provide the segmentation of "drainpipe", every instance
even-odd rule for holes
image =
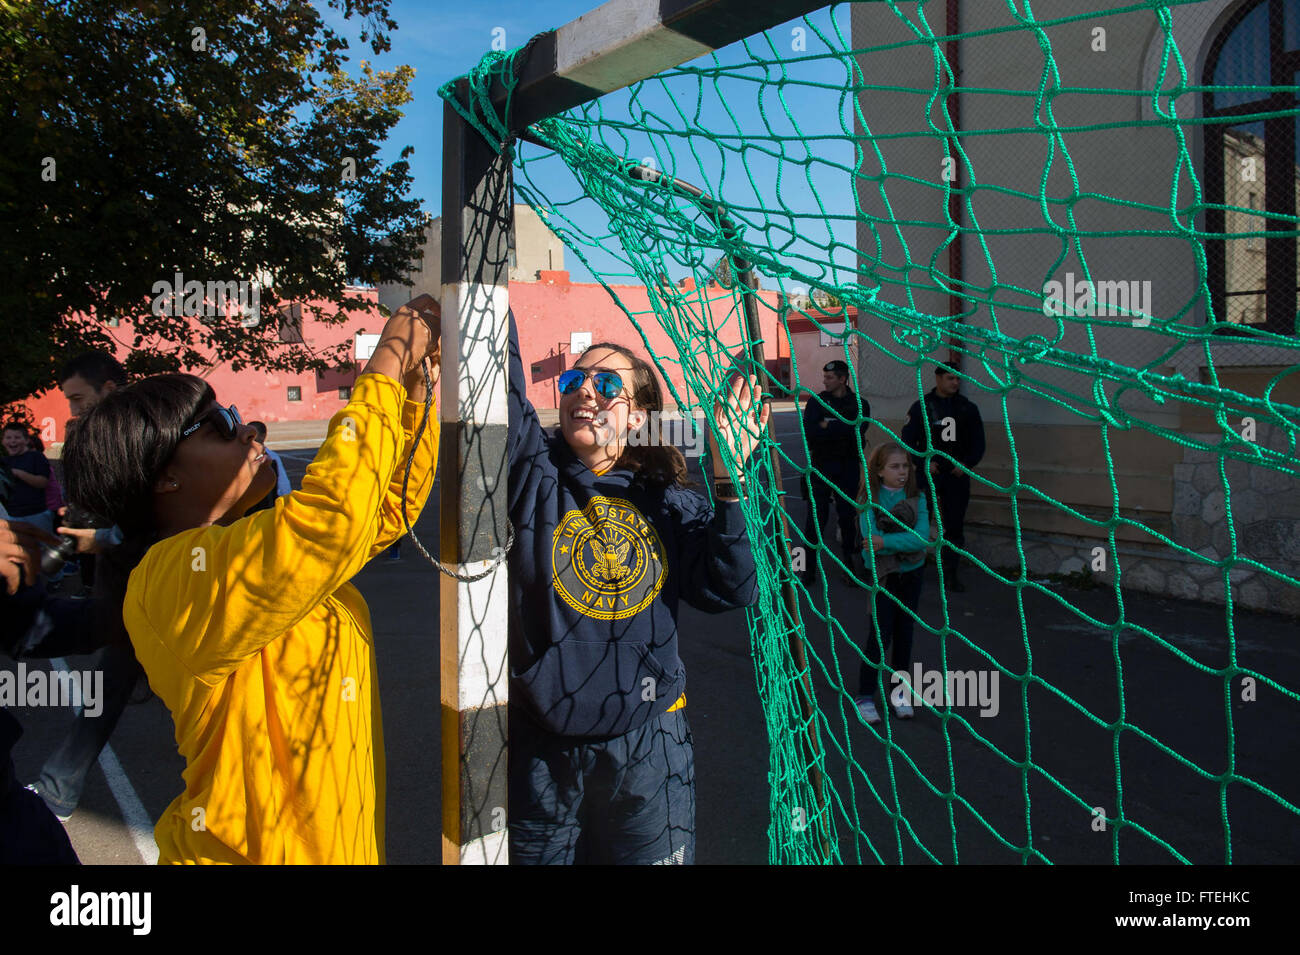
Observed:
[[[961,129],[960,95],[955,88],[961,84],[960,51],[960,40],[949,39],[946,44],[946,58],[953,77],[953,89],[946,98],[946,106],[954,131],[958,133]],[[948,155],[953,159],[951,188],[948,204],[948,214],[959,230],[963,225],[963,196],[958,192],[963,184],[955,134],[948,142]],[[949,247],[949,275],[957,289],[964,278],[962,250],[964,237],[960,231]],[[951,38],[959,33],[959,0],[946,0],[946,34]],[[953,292],[949,298],[949,315],[958,316],[964,311],[966,302],[959,293]],[[955,371],[961,371],[961,352],[950,343],[949,366]]]

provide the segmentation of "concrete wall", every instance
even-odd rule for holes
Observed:
[[[433,218],[424,229],[425,244],[417,251],[417,257],[408,275],[414,285],[408,286],[398,283],[381,283],[377,288],[377,301],[391,312],[412,298],[421,291],[427,291],[435,297],[439,297],[441,288],[441,218]]]
[[[1151,97],[1062,92],[1065,88],[1149,90],[1156,85],[1165,40],[1151,11],[1142,10],[1046,27],[995,32],[961,41],[961,185],[978,187],[966,195],[964,222],[983,233],[961,237],[969,302],[978,304],[966,325],[1008,336],[964,361],[963,392],[981,407],[990,447],[977,479],[967,530],[971,550],[993,566],[1019,566],[1010,490],[1017,472],[1022,489],[1015,494],[1025,556],[1032,572],[1068,573],[1093,564],[1093,547],[1107,543],[1111,518],[1134,522],[1117,528],[1118,554],[1109,553],[1102,579],[1110,580],[1118,557],[1125,587],[1217,601],[1225,599],[1215,562],[1250,555],[1277,571],[1300,575],[1300,524],[1292,512],[1300,482],[1277,469],[1232,462],[1225,487],[1209,454],[1186,448],[1186,441],[1221,442],[1225,431],[1209,416],[1179,399],[1157,403],[1132,384],[1101,380],[1087,367],[1056,367],[1018,346],[1034,341],[1122,366],[1209,383],[1205,347],[1159,326],[1170,321],[1195,330],[1207,321],[1195,244],[1182,236],[1194,183],[1180,159],[1179,131],[1195,176],[1203,169],[1199,129],[1192,123],[1137,125],[1155,119]],[[947,127],[939,97],[929,104],[942,45],[932,51],[885,5],[861,4],[853,7],[855,48],[904,45],[858,56],[870,92],[860,96],[864,161],[858,177],[859,202],[875,220],[858,226],[864,283],[880,285],[882,303],[907,306],[906,281],[912,284],[916,312],[948,316],[947,198],[943,190],[944,137],[914,134]],[[898,345],[889,334],[899,317],[884,309],[863,316],[862,372],[880,394],[877,416],[901,423],[907,407],[932,381],[929,362],[914,376],[908,366],[947,354],[936,339],[928,352]],[[1122,316],[1077,318],[1044,315],[1044,289],[1051,281],[1083,280],[1086,266],[1094,281],[1150,282],[1150,326]],[[1220,384],[1259,397],[1269,379],[1295,364],[1295,351],[1220,340],[1211,344]],[[1236,6],[1226,0],[1209,0],[1173,10],[1174,34],[1193,83],[1199,81],[1209,43]],[[1300,613],[1300,589],[1236,562],[1231,582],[1240,605]],[[1017,26],[1006,4],[962,3],[960,30],[965,33]],[[1031,8],[1037,22],[1078,14],[1071,0],[1044,0]],[[1256,441],[1281,452],[1287,447],[1283,429],[1259,427]],[[1238,529],[1238,550],[1233,558],[1222,502],[1227,489]],[[1186,93],[1175,103],[1178,117],[1196,118],[1201,98]],[[1049,110],[1057,126],[1076,128],[1055,139],[1040,132]],[[1121,427],[1103,427],[1094,410],[1103,401]],[[1059,75],[1052,75],[1039,43],[1048,43]],[[1122,0],[1098,0],[1090,8],[1120,8]],[[1113,238],[1120,230],[1150,233]],[[1093,32],[1105,29],[1103,51]]]
[[[512,261],[508,270],[510,282],[536,282],[539,271],[563,271],[565,248],[562,241],[546,225],[540,216],[528,205],[514,205],[514,243],[509,252]],[[377,290],[379,303],[392,310],[406,302],[420,290],[427,290],[437,298],[441,289],[441,217],[430,220],[425,229],[425,242],[409,274],[413,286],[396,283],[381,283]]]
[[[514,210],[514,245],[511,252],[513,259],[509,269],[510,282],[536,282],[541,271],[563,271],[565,267],[565,248],[563,242],[549,228],[535,210],[525,205],[515,205]]]

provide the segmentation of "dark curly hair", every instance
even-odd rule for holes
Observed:
[[[115,643],[127,640],[121,613],[130,573],[160,536],[154,514],[153,483],[175,453],[185,427],[216,399],[213,389],[201,378],[184,374],[161,374],[109,393],[70,430],[63,452],[66,500],[121,528],[124,541],[102,557],[102,571],[96,575],[96,597],[101,597],[105,623]]]

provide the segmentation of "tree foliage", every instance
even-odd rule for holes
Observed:
[[[422,234],[418,200],[410,199],[409,146],[393,164],[382,165],[378,152],[408,99],[411,69],[346,71],[348,44],[308,1],[209,0],[180,4],[150,0],[114,5],[93,0],[0,2],[0,238],[0,335],[6,350],[0,370],[0,403],[49,387],[62,359],[90,347],[112,348],[113,335],[135,348],[128,369],[203,368],[213,362],[285,371],[326,370],[346,362],[349,341],[318,351],[278,342],[276,314],[280,303],[317,301],[316,318],[330,324],[364,302],[347,285],[396,280],[413,257]],[[259,284],[262,322],[248,329],[233,315],[202,324],[152,308],[156,282],[172,283],[177,272],[187,281]],[[388,0],[332,0],[329,5],[362,22],[362,40],[377,54],[389,49]]]

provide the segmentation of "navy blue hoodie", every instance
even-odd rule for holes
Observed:
[[[757,576],[740,504],[721,502],[715,511],[700,493],[678,487],[659,487],[635,480],[635,472],[618,467],[598,476],[576,458],[559,431],[545,432],[528,398],[514,320],[510,315],[509,498],[515,541],[510,553],[509,642],[512,700],[548,732],[563,736],[608,738],[629,732],[668,710],[685,691],[685,671],[678,652],[677,612],[680,599],[707,613],[749,606],[757,595]]]

